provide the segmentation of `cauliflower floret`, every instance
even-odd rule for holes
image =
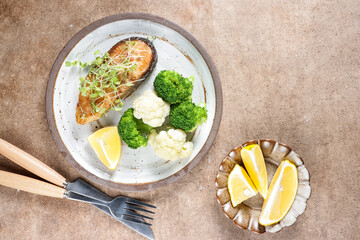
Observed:
[[[134,117],[138,119],[142,119],[144,123],[148,124],[152,127],[158,127],[162,125],[165,119],[169,115],[170,109],[170,105],[164,101],[156,95],[155,91],[151,90],[147,90],[139,97],[133,102],[134,113]]]
[[[148,141],[153,148],[156,154],[160,157],[166,160],[176,160],[190,156],[193,150],[193,142],[186,142],[186,135],[184,131],[179,129],[173,130],[175,129],[171,129],[167,131],[161,131],[158,135],[155,130],[152,130],[148,138]]]

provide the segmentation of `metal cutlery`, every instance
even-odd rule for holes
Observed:
[[[80,179],[78,179],[72,184],[70,188],[66,188],[69,192],[66,197],[74,200],[86,202],[93,204],[100,205],[107,207],[112,215],[117,218],[129,219],[129,221],[133,221],[151,226],[151,224],[146,222],[135,219],[133,217],[138,217],[153,220],[153,218],[148,216],[137,213],[135,210],[144,212],[152,214],[156,213],[140,207],[145,207],[156,208],[155,206],[145,203],[135,199],[123,196],[119,196],[113,199],[111,198],[105,200],[102,192],[90,185]],[[79,195],[84,197],[80,197],[76,193],[78,188],[82,188],[81,192],[86,193],[86,195]],[[87,197],[87,196],[91,195],[91,198]]]
[[[138,217],[153,220],[153,218],[145,215],[140,214],[135,212],[135,210],[144,212],[152,214],[156,214],[155,213],[146,209],[138,207],[141,206],[153,207],[154,206],[139,201],[137,200],[122,196],[120,196],[115,198],[110,201],[101,201],[94,199],[86,197],[83,201],[88,202],[93,204],[105,206],[110,210],[111,214],[117,218],[126,218],[131,217],[129,218]],[[144,224],[151,225],[150,223],[143,222],[139,222]],[[75,200],[81,201],[83,200],[79,198]],[[68,197],[69,199],[73,196],[69,195]]]

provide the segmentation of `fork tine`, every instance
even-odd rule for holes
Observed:
[[[146,216],[138,213],[132,210],[131,210],[129,211],[128,211],[125,213],[124,214],[131,216],[137,217],[144,218],[152,220],[154,219],[151,217]]]
[[[151,205],[140,201],[135,199],[129,198],[126,197],[126,203],[128,203],[132,204],[145,206],[153,208],[156,208],[156,206]]]
[[[132,215],[123,214],[121,218],[122,219],[124,220],[133,222],[146,225],[151,226],[153,225],[144,221],[139,220],[138,218],[132,217],[130,216]]]
[[[155,214],[155,212],[147,210],[148,209],[144,209],[131,204],[127,204],[127,207],[124,208],[130,210],[135,210],[142,211],[148,213]]]

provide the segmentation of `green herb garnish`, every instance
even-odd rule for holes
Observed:
[[[104,114],[107,110],[107,106],[103,106],[106,100],[111,104],[111,109],[117,111],[121,110],[122,104],[122,100],[118,98],[120,94],[119,88],[123,86],[134,86],[133,82],[128,82],[128,75],[130,71],[134,71],[137,69],[137,65],[134,59],[140,60],[142,56],[134,52],[134,48],[136,45],[136,41],[126,41],[126,46],[123,48],[123,52],[114,56],[110,57],[108,52],[103,55],[102,57],[98,56],[91,62],[82,62],[77,59],[71,62],[66,60],[65,66],[68,67],[79,65],[83,69],[87,68],[89,73],[86,77],[80,77],[80,91],[83,96],[89,96],[91,101],[91,105],[94,113],[99,112],[97,113]],[[93,55],[100,55],[100,51],[96,50]]]

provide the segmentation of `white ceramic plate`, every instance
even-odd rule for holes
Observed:
[[[183,176],[201,160],[209,149],[216,135],[220,123],[222,103],[222,96],[220,82],[214,65],[209,56],[193,36],[180,27],[164,19],[152,15],[133,13],[115,15],[96,21],[83,29],[69,41],[57,58],[51,72],[47,90],[47,113],[49,125],[58,148],[69,162],[87,178],[100,184],[122,190],[136,191],[153,189],[170,183]],[[176,161],[166,161],[156,156],[151,146],[137,149],[131,149],[123,142],[122,158],[117,168],[112,171],[107,169],[99,160],[87,141],[87,137],[101,127],[117,125],[122,113],[130,107],[135,99],[148,89],[153,89],[153,80],[161,70],[174,70],[186,77],[195,76],[192,98],[195,103],[205,102],[208,113],[208,121],[196,129],[192,138],[194,150],[190,157]],[[158,61],[154,70],[148,79],[129,97],[124,102],[123,110],[119,112],[111,111],[98,121],[85,125],[76,124],[75,115],[79,92],[79,78],[88,74],[76,67],[65,67],[65,61],[72,61],[76,59],[87,62],[94,59],[94,51],[99,50],[103,54],[119,41],[132,36],[137,36],[152,39],[158,55]]]

